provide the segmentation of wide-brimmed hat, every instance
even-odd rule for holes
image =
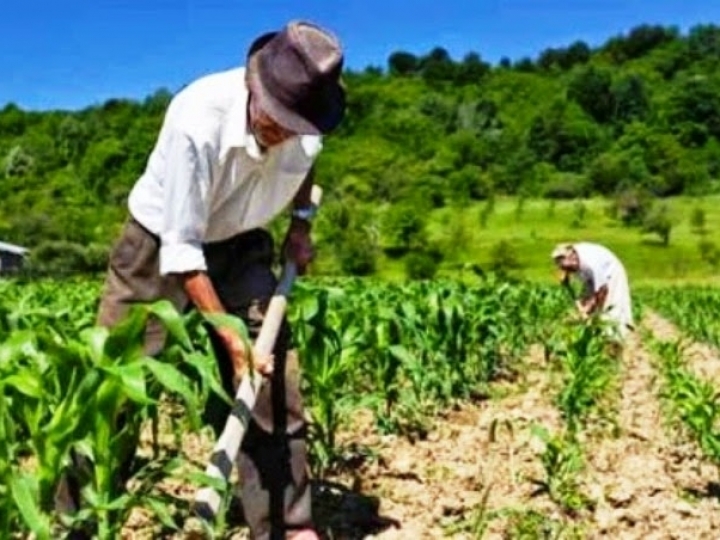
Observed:
[[[328,133],[337,127],[345,113],[345,93],[340,81],[344,58],[341,45],[332,33],[310,22],[304,21],[292,21],[282,30],[265,34],[254,41],[249,50],[246,69],[248,85],[253,99],[257,99],[261,109],[283,127],[300,135],[315,135]]]

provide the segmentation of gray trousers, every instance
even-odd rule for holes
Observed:
[[[284,321],[274,349],[275,369],[269,384],[264,384],[257,398],[252,420],[242,444],[237,463],[241,479],[241,495],[244,515],[254,539],[287,538],[284,532],[312,526],[310,492],[307,469],[306,427],[300,390],[300,376],[297,355],[292,348],[290,326]],[[274,251],[272,238],[267,231],[256,229],[224,241],[205,245],[204,250],[210,278],[226,310],[242,318],[246,324],[253,339],[257,337],[269,301],[277,282],[271,268]],[[159,276],[159,240],[131,217],[126,224],[111,253],[109,267],[98,314],[98,324],[110,327],[119,321],[133,303],[169,298],[180,312],[188,308],[188,302],[177,276]],[[225,348],[212,331],[211,337],[224,387],[230,395],[234,395],[231,363]],[[223,400],[213,396],[207,405],[205,416],[218,436],[231,409]],[[149,354],[156,354],[162,347],[164,336],[163,328],[154,320],[148,324],[146,346]]]

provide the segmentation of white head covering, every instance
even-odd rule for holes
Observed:
[[[555,260],[569,256],[573,250],[573,245],[568,243],[562,243],[555,246],[551,253],[551,258]]]

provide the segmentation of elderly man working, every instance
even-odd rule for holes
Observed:
[[[559,244],[552,252],[551,256],[558,267],[564,272],[563,281],[567,283],[571,274],[576,274],[582,282],[584,288],[581,299],[577,301],[577,307],[583,317],[587,317],[594,313],[599,313],[603,319],[615,323],[615,335],[621,339],[625,338],[629,330],[633,329],[633,320],[630,294],[627,276],[623,264],[611,251],[602,245],[586,242],[570,244]]]
[[[292,207],[292,215],[284,246],[285,256],[296,260],[300,274],[311,259],[310,222],[313,213],[310,201],[314,162],[321,149],[322,136],[334,130],[345,114],[345,94],[340,81],[344,55],[336,36],[310,22],[297,21],[256,39],[249,49],[246,67],[207,75],[186,86],[172,99],[145,171],[129,194],[130,218],[113,249],[98,317],[100,325],[116,325],[133,303],[169,298],[180,311],[188,305],[207,313],[230,312],[243,318],[255,338],[277,281],[271,269],[274,256],[273,239],[264,227],[287,207]],[[303,412],[296,356],[291,349],[291,332],[285,322],[273,350],[274,370],[269,358],[262,372],[272,380],[258,396],[252,420],[239,455],[243,509],[253,539],[286,537],[315,538],[312,528]],[[214,336],[219,370],[228,394],[234,395],[233,384],[246,368],[246,346],[232,328],[220,328]],[[71,482],[60,489],[60,508],[70,512],[78,507],[78,495]],[[147,349],[151,355],[163,348],[163,329],[152,325],[148,329]],[[216,414],[212,426],[221,433],[229,407]]]

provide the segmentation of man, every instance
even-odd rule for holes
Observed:
[[[258,38],[249,49],[246,67],[208,75],[183,88],[171,102],[146,169],[129,194],[130,218],[111,254],[109,268],[98,317],[100,325],[116,325],[133,303],[168,298],[181,310],[189,304],[206,313],[229,312],[243,317],[253,337],[257,336],[267,304],[277,282],[271,270],[274,249],[272,237],[263,227],[292,203],[292,217],[283,252],[297,262],[300,274],[313,256],[310,234],[312,170],[324,136],[338,126],[345,112],[345,95],[340,80],[344,56],[336,36],[314,24],[300,21]],[[285,322],[273,352],[274,368],[270,359],[261,359],[258,369],[271,379],[261,392],[237,462],[241,473],[243,510],[254,539],[278,538],[278,530],[313,538],[306,457],[305,428],[296,355],[290,349],[290,332]],[[214,336],[219,367],[227,392],[234,395],[234,384],[245,371],[247,357],[242,339],[230,328],[220,328]],[[147,333],[147,350],[152,355],[162,348],[164,337],[160,325],[150,324]],[[220,434],[230,409],[224,409],[211,423]]]
[[[585,318],[595,313],[600,313],[602,318],[615,323],[615,336],[624,339],[633,327],[633,321],[630,292],[626,272],[620,260],[607,248],[598,244],[585,242],[570,244],[560,244],[553,250],[551,255],[557,266],[564,272],[563,283],[567,283],[571,274],[577,274],[584,286],[583,294],[576,304],[581,315]]]

